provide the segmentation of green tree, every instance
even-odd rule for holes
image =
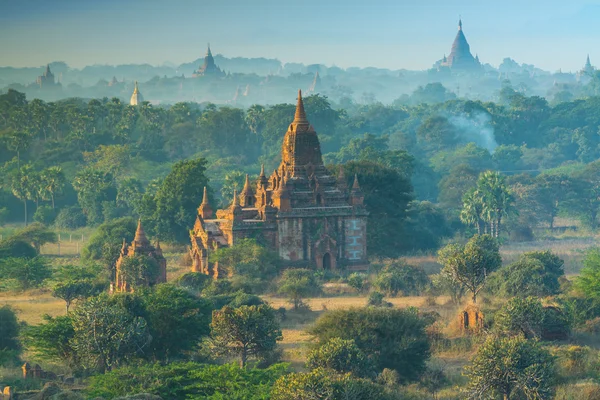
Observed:
[[[17,319],[16,314],[13,309],[6,305],[0,307],[0,365],[2,365],[4,361],[11,361],[17,359],[21,351],[21,344],[19,340],[20,325]]]
[[[494,330],[500,334],[509,336],[522,335],[528,339],[534,338],[539,339],[542,334],[544,314],[544,309],[539,299],[534,297],[520,298],[517,297],[510,300],[496,313],[494,320]]]
[[[325,399],[340,399],[357,400],[361,399],[378,400],[391,400],[395,396],[388,396],[383,386],[374,383],[370,380],[353,377],[351,374],[339,375],[341,374],[331,374],[331,372],[321,368],[317,368],[309,372],[303,373],[291,373],[283,376],[276,381],[271,392],[271,400],[302,400]]]
[[[64,300],[66,304],[66,312],[68,315],[70,306],[74,300],[83,300],[99,294],[103,289],[103,287],[89,280],[70,280],[57,284],[52,291],[52,296]]]
[[[227,306],[220,310],[213,311],[211,327],[211,346],[216,355],[232,355],[238,357],[241,369],[245,367],[249,357],[259,358],[271,352],[275,349],[277,341],[282,339],[282,334],[272,308],[266,304],[257,306],[244,306],[233,308]]]
[[[76,190],[79,204],[87,218],[88,223],[96,225],[103,222],[103,218],[102,207],[104,202],[109,201],[114,201],[116,197],[116,189],[113,184],[113,179],[112,175],[106,172],[89,167],[79,171],[76,175],[72,183],[74,189]]]
[[[35,249],[38,254],[39,254],[42,246],[48,243],[56,243],[58,240],[56,233],[50,230],[41,224],[39,223],[35,223],[17,231],[13,236],[13,240],[19,240],[24,241],[32,245]]]
[[[76,350],[73,347],[72,340],[75,334],[73,326],[73,321],[70,315],[53,317],[46,315],[42,316],[44,323],[27,327],[25,331],[24,337],[27,348],[31,350],[36,356],[46,360],[56,361],[58,359],[62,361],[68,366],[75,369],[79,364]]]
[[[134,316],[121,307],[111,304],[106,297],[96,297],[90,299],[76,308],[72,315],[74,334],[71,343],[84,369],[108,371],[136,355],[141,355],[141,351],[147,346],[151,339],[148,333],[147,323],[143,318]]]
[[[51,200],[52,208],[55,209],[55,197],[63,192],[65,186],[66,180],[61,168],[57,166],[53,166],[55,167],[50,167],[42,171],[41,176],[41,182],[45,191],[49,194]]]
[[[584,266],[581,270],[579,276],[575,278],[574,287],[587,298],[592,299],[596,301],[600,300],[600,248],[593,248],[588,251],[583,261]]]
[[[496,239],[488,235],[476,235],[468,241],[466,245],[454,244],[450,244],[440,250],[438,254],[439,261],[443,266],[442,272],[465,287],[471,293],[473,302],[476,302],[477,295],[484,286],[488,275],[498,269],[501,265],[501,258],[499,252],[499,246]]]
[[[486,171],[479,175],[476,189],[465,197],[464,202],[463,213],[461,213],[461,219],[466,223],[476,224],[478,228],[479,233],[481,233],[480,220],[487,222],[489,226],[489,233],[496,238],[500,236],[502,219],[514,211],[513,207],[514,199],[505,182],[505,179],[498,172]],[[475,213],[479,211],[480,213],[479,218]]]
[[[287,366],[283,364],[277,364],[264,369],[252,368],[240,368],[237,364],[214,365],[189,362],[175,362],[167,364],[157,363],[147,363],[116,368],[104,374],[97,374],[89,378],[89,384],[85,391],[88,398],[95,398],[116,399],[136,393],[148,393],[167,399],[201,398],[208,400],[230,399],[261,400],[270,398],[271,388],[276,380],[287,373]]]
[[[503,267],[490,276],[490,281],[488,287],[490,292],[508,297],[518,296],[522,297],[533,296],[543,297],[557,294],[560,290],[559,278],[565,275],[562,266],[564,262],[559,258],[548,251],[542,252],[532,252],[523,254],[517,261],[509,265]]]
[[[132,241],[134,237],[137,225],[133,218],[127,217],[109,221],[101,224],[90,238],[85,247],[82,249],[81,256],[83,260],[94,260],[101,261],[108,271],[111,277],[114,273],[115,264],[119,256],[124,240],[128,243]]]
[[[11,190],[14,196],[23,201],[25,226],[28,224],[28,215],[27,202],[31,200],[35,199],[36,187],[35,171],[31,165],[27,164],[20,168],[11,175],[10,182]]]
[[[493,398],[501,396],[506,400],[517,399],[553,399],[554,358],[536,342],[517,337],[498,337],[490,336],[478,350],[470,366],[467,367],[467,375],[470,381],[467,390],[467,395],[469,399]]]
[[[425,330],[428,322],[418,314],[417,310],[412,308],[404,309],[380,308],[350,308],[352,309],[330,311],[319,317],[310,333],[322,344],[334,338],[338,338],[346,340],[354,340],[360,350],[371,358],[376,371],[380,371],[386,368],[395,369],[404,381],[410,381],[418,378],[426,368],[426,363],[430,356],[430,346]]]
[[[5,279],[12,280],[20,290],[26,290],[30,288],[41,286],[45,280],[52,276],[52,270],[48,265],[47,260],[42,257],[37,257],[33,258],[9,258],[0,260],[0,275]]]
[[[350,373],[360,377],[369,376],[372,372],[372,366],[370,361],[366,355],[360,350],[353,340],[346,340],[338,338],[333,338],[312,350],[307,356],[306,366],[311,370],[318,368],[330,369],[339,373]]]
[[[278,293],[288,297],[294,306],[294,310],[298,310],[303,298],[320,293],[321,287],[312,270],[306,269],[285,269],[279,281],[278,289]]]
[[[340,166],[348,180],[348,185],[352,184],[352,178],[356,175],[365,197],[364,204],[369,214],[368,218],[369,228],[367,232],[367,245],[370,255],[384,257],[399,257],[403,251],[412,250],[409,246],[411,242],[406,227],[408,203],[413,200],[412,187],[409,179],[394,169],[385,167],[372,161],[364,161],[356,162],[352,161]],[[338,171],[332,170],[337,175]]]
[[[252,239],[242,239],[230,247],[218,249],[211,254],[211,262],[218,262],[220,268],[224,268],[231,278],[234,289],[242,289],[250,293],[262,292],[278,272],[279,261],[277,255]]]
[[[145,317],[148,323],[149,330],[152,340],[147,351],[151,352],[152,356],[157,359],[166,360],[183,355],[195,349],[202,337],[207,336],[210,331],[209,327],[212,308],[211,302],[203,298],[199,298],[180,288],[166,284],[157,285],[152,291],[142,294],[145,310]]]
[[[139,289],[152,286],[156,281],[160,273],[159,266],[155,259],[153,257],[141,254],[139,255],[125,257],[122,261],[119,269],[120,275],[120,280],[127,283],[129,285],[134,289]]]
[[[163,239],[183,242],[190,239],[188,233],[194,222],[198,206],[202,200],[204,187],[208,186],[208,180],[205,175],[206,163],[205,159],[197,159],[177,162],[158,189],[155,198],[156,207],[154,217],[155,230]]]
[[[387,263],[378,274],[376,279],[374,285],[378,290],[388,294],[388,296],[395,296],[401,292],[403,296],[420,295],[426,289],[430,282],[428,276],[422,268],[413,266],[408,264],[402,260]]]

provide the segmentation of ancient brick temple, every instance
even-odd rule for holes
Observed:
[[[367,213],[363,204],[364,197],[356,177],[350,189],[343,172],[336,178],[324,167],[318,136],[306,117],[302,97],[299,90],[294,120],[284,135],[280,166],[267,178],[263,167],[256,182],[252,184],[247,176],[243,191],[234,194],[232,204],[226,209],[218,210],[214,216],[205,192],[191,236],[190,254],[193,262],[192,270],[219,277],[219,266],[210,262],[210,253],[219,248],[233,245],[242,238],[253,238],[276,251],[285,266],[312,267],[324,269],[338,269],[359,270],[366,269],[368,264],[366,243]]]
[[[141,224],[141,220],[139,220],[134,239],[129,247],[123,239],[123,245],[121,249],[120,255],[116,263],[115,281],[111,285],[110,292],[128,292],[133,291],[133,288],[123,275],[121,268],[124,258],[143,255],[153,258],[157,263],[159,267],[159,272],[156,278],[150,285],[167,282],[166,271],[166,260],[163,255],[159,242],[157,241],[154,247],[147,238],[145,233]]]

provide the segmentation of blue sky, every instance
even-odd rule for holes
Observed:
[[[168,61],[177,64],[193,60],[205,54],[206,43],[210,42],[214,53],[232,56],[277,58],[285,62],[322,63],[326,65],[418,69],[428,68],[438,59],[449,52],[456,30],[458,15],[462,15],[464,30],[473,53],[477,53],[482,61],[497,66],[505,56],[549,70],[574,71],[580,69],[588,52],[594,65],[600,65],[600,1],[512,0],[497,1],[481,0],[277,0],[0,0],[0,66],[39,66],[52,61],[64,61],[75,67],[93,64],[142,63],[161,64]]]

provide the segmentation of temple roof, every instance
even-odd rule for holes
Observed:
[[[480,66],[479,62],[474,58],[470,51],[470,47],[463,32],[461,19],[459,18],[458,31],[453,43],[450,54],[447,58],[446,63],[448,67],[452,68],[467,69]]]
[[[323,166],[320,144],[316,132],[309,122],[306,115],[301,90],[299,90],[294,118],[285,135],[282,146],[282,161],[280,169],[294,177],[299,173],[304,174],[308,166],[316,167]]]
[[[134,239],[134,242],[142,246],[146,246],[150,245],[150,243],[146,236],[145,231],[144,231],[141,223],[141,219],[138,220],[138,225],[136,231]]]

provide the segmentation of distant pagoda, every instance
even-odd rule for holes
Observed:
[[[459,19],[458,27],[458,31],[452,46],[451,51],[448,57],[444,56],[444,57],[439,64],[442,67],[447,67],[452,70],[461,71],[477,71],[481,69],[481,64],[479,61],[478,57],[473,57],[470,50],[470,47],[463,32],[461,19]]]
[[[192,75],[195,77],[207,76],[222,77],[226,74],[216,65],[210,48],[210,44],[208,44],[207,52],[204,58],[203,65]]]
[[[130,100],[130,105],[133,106],[141,105],[142,104],[144,100],[142,95],[139,90],[137,81],[135,81],[135,85],[133,93]]]
[[[44,72],[41,76],[37,76],[36,83],[40,88],[44,88],[53,87],[57,85],[54,74],[51,71],[49,64],[48,64]]]

